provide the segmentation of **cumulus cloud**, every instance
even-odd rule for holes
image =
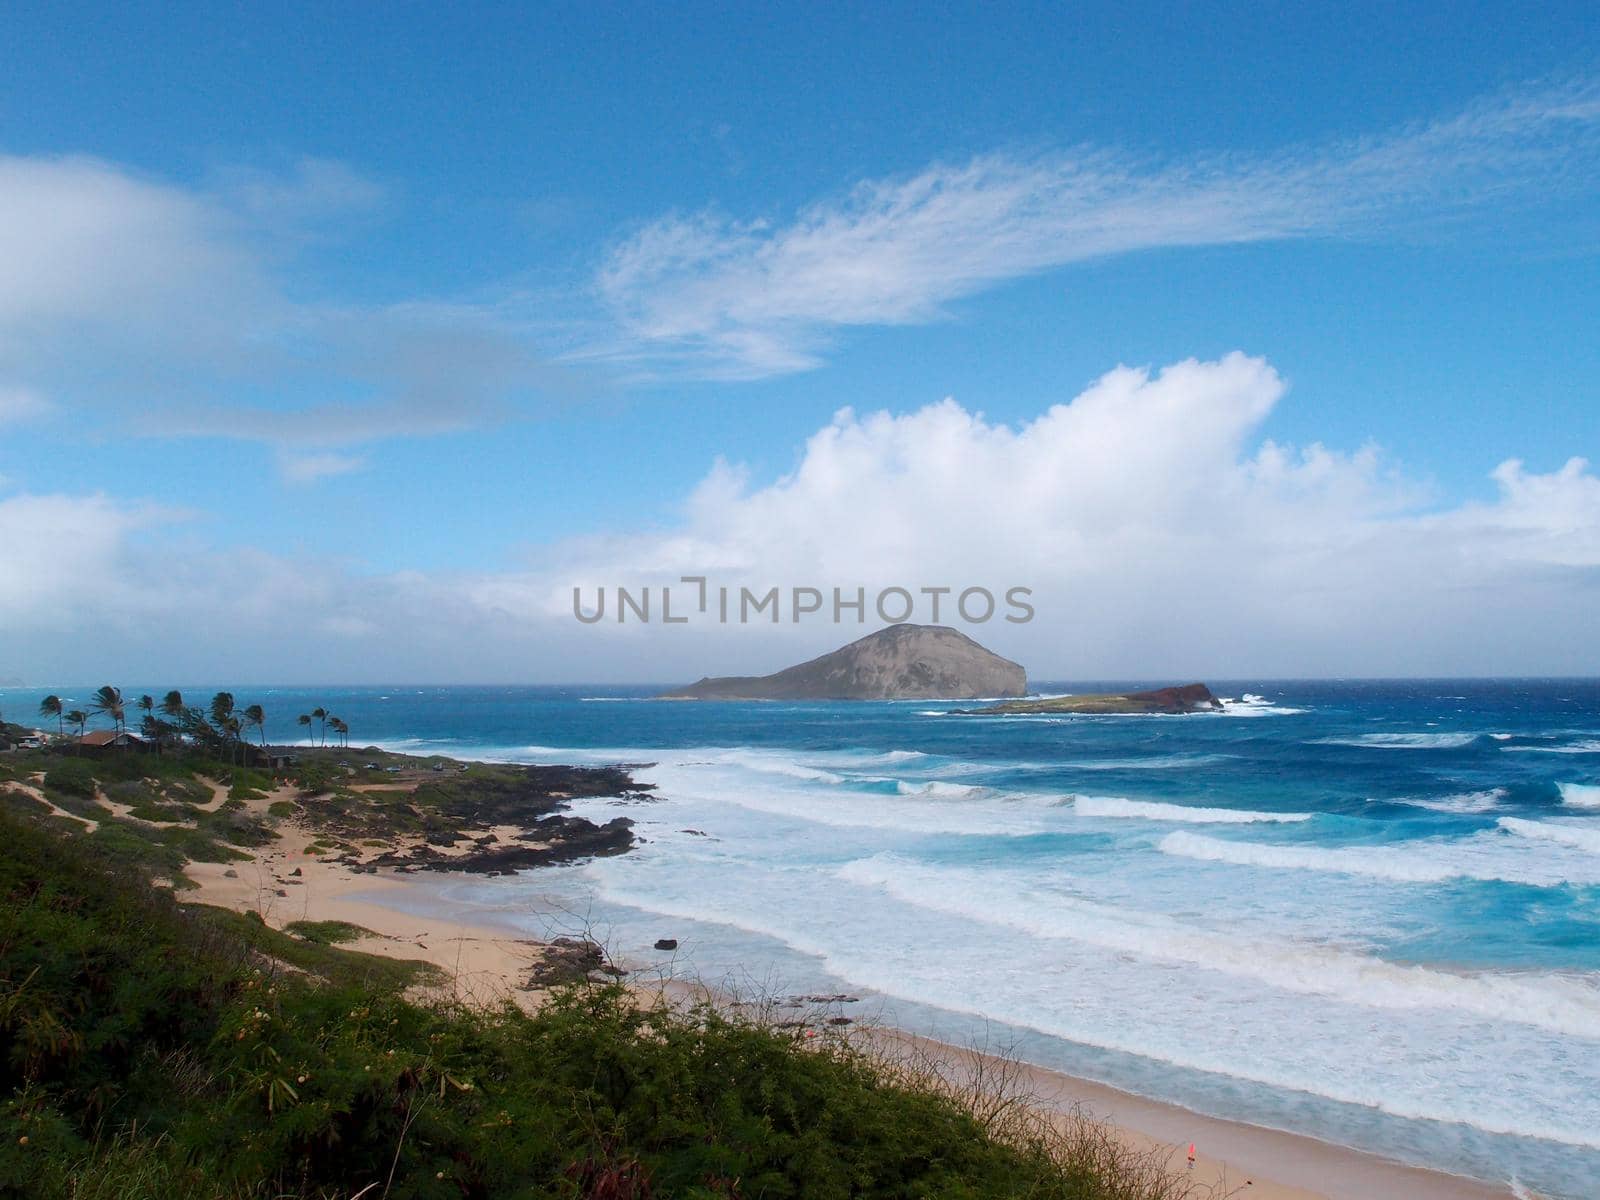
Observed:
[[[773,669],[876,626],[756,621],[746,626],[581,625],[572,618],[572,588],[669,586],[688,573],[733,587],[1032,587],[1035,621],[962,626],[1028,667],[1035,679],[1594,672],[1600,667],[1590,630],[1600,591],[1600,480],[1580,458],[1544,472],[1513,460],[1489,467],[1493,497],[1447,506],[1372,448],[1293,447],[1263,439],[1260,427],[1287,391],[1268,362],[1236,353],[1214,362],[1183,361],[1159,370],[1119,367],[1024,425],[996,423],[949,399],[905,414],[841,412],[807,441],[794,472],[764,483],[728,463],[712,464],[670,528],[541,547],[526,570],[493,573],[372,575],[349,563],[301,561],[250,549],[218,552],[150,526],[171,519],[103,498],[0,498],[0,626],[25,637],[32,657],[0,668],[36,676],[58,663],[150,659],[154,675],[189,663],[196,675],[260,679],[639,680]]]
[[[1085,260],[1164,247],[1214,245],[1311,236],[1419,233],[1482,209],[1545,201],[1553,191],[1583,196],[1600,178],[1600,87],[1587,83],[1499,97],[1447,119],[1377,137],[1256,157],[1216,156],[1157,164],[1094,148],[1026,156],[996,152],[959,163],[936,163],[911,176],[864,181],[844,196],[817,201],[786,220],[738,220],[714,211],[666,216],[648,224],[614,247],[597,274],[596,287],[624,334],[593,353],[671,370],[729,378],[754,378],[815,367],[834,336],[851,327],[920,324],[939,319],[953,302],[1006,281]]]

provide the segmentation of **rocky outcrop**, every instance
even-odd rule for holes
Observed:
[[[1222,710],[1223,705],[1203,682],[1139,692],[1115,694],[1083,694],[1032,700],[1009,701],[973,710],[960,710],[962,715],[1084,714],[1112,715],[1181,714]]]
[[[823,700],[966,699],[1025,695],[1026,677],[1023,667],[995,654],[950,627],[898,624],[878,631],[830,653],[767,676],[706,678],[661,698],[673,699],[740,700]]]

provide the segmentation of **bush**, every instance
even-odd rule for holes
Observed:
[[[91,799],[96,795],[97,783],[95,770],[89,762],[79,758],[64,758],[52,764],[45,774],[43,785],[47,791],[67,796]]]
[[[306,941],[329,945],[354,941],[366,936],[374,936],[371,930],[347,922],[335,920],[291,922],[285,927],[285,931]]]

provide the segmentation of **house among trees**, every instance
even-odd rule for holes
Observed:
[[[142,749],[146,746],[143,739],[125,730],[98,730],[83,734],[78,744],[82,750],[100,752],[118,750],[131,750]]]
[[[278,746],[259,747],[245,742],[241,748],[244,765],[253,768],[265,768],[275,772],[289,770],[298,765],[298,754]]]

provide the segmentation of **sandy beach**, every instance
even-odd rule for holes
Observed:
[[[410,876],[388,872],[358,874],[307,849],[316,835],[289,822],[279,825],[282,837],[246,861],[230,865],[191,863],[185,871],[198,886],[183,898],[255,913],[278,929],[294,921],[344,921],[371,932],[347,945],[353,950],[432,963],[448,976],[450,994],[467,1002],[537,1004],[539,995],[522,986],[543,952],[540,943],[494,921],[494,915],[451,904]],[[1044,1068],[1023,1064],[1024,1090],[1046,1109],[1063,1114],[1078,1111],[1111,1125],[1126,1144],[1164,1159],[1169,1167],[1192,1176],[1195,1197],[1259,1197],[1263,1200],[1484,1200],[1512,1196],[1508,1189],[1407,1166],[1313,1138],[1207,1116]],[[957,1075],[985,1056],[895,1030],[877,1030],[870,1035],[940,1059]],[[1192,1172],[1186,1161],[1190,1142],[1197,1150]],[[674,987],[667,984],[640,984],[640,988]],[[254,803],[264,808],[275,796]],[[692,987],[682,982],[680,996]]]

